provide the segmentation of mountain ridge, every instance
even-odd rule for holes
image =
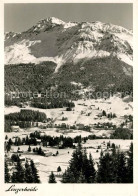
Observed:
[[[68,62],[76,63],[82,59],[101,58],[109,56],[115,56],[122,61],[132,66],[133,55],[132,32],[128,30],[123,27],[111,24],[99,22],[100,21],[92,22],[65,22],[61,20],[54,17],[49,17],[49,18],[41,20],[35,25],[27,30],[21,33],[15,33],[11,32],[5,34],[5,64],[31,63],[39,64],[44,61],[51,61],[57,64],[55,72],[64,64]]]

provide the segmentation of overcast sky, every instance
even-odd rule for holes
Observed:
[[[59,4],[61,3],[55,4],[46,4],[48,3],[42,4],[35,4],[31,4],[27,3],[29,4],[5,4],[4,14],[5,26],[5,32],[9,31],[20,32],[24,31],[36,24],[39,20],[44,19],[48,17],[56,17],[66,22],[71,21],[78,21],[76,22],[83,21],[99,21],[107,23],[110,23],[122,26],[129,29],[132,29],[133,21],[133,6],[132,4],[124,3],[118,4],[120,3],[114,3],[116,4],[110,3],[100,3],[95,4],[95,3],[88,4],[74,3],[76,4],[71,3]]]

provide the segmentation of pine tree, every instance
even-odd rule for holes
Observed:
[[[104,109],[102,112],[103,117],[104,116],[106,116],[106,113]]]
[[[18,183],[24,183],[25,181],[25,170],[22,165],[20,160],[18,160],[17,163],[16,170],[17,168],[16,178]]]
[[[16,145],[17,147],[18,143],[18,139],[16,137],[14,145]]]
[[[68,178],[68,174],[66,169],[65,172],[63,174],[61,182],[63,183],[67,183],[70,182]]]
[[[73,174],[74,177],[72,178],[75,178],[76,183],[79,177],[79,175],[83,165],[83,159],[82,148],[80,144],[79,144],[76,150],[73,152],[71,160],[69,162],[69,173],[67,174]],[[72,180],[71,177],[70,180]]]
[[[29,143],[29,138],[27,134],[25,141],[25,145],[28,145]]]
[[[6,162],[5,163],[5,183],[9,183],[10,181],[10,176],[8,166]]]
[[[63,175],[62,180],[63,183],[75,183],[79,182],[81,183],[83,182],[90,183],[94,182],[95,176],[95,172],[94,165],[91,155],[90,157],[90,161],[87,157],[87,153],[86,150],[83,150],[80,144],[79,144],[77,149],[73,152],[72,157],[69,163],[69,166]]]
[[[13,143],[12,139],[10,138],[8,142],[11,146]]]
[[[127,182],[129,183],[133,183],[133,143],[131,143],[129,153],[128,152],[129,157],[127,163],[128,161],[127,166]]]
[[[82,158],[83,156],[82,161],[82,169],[81,167],[82,174],[80,173],[79,176],[81,174],[81,176],[83,174],[86,180],[86,182],[90,182],[90,178],[89,180],[91,174],[90,173],[90,163],[87,157],[87,153],[85,149],[83,152]]]
[[[86,183],[87,182],[85,178],[85,176],[82,171],[81,171],[79,175],[79,179],[78,179],[77,183]]]
[[[34,179],[34,183],[40,183],[40,181],[39,177],[38,172],[32,159],[31,161],[31,167]]]
[[[11,144],[8,142],[6,146],[7,154],[11,149]]]
[[[22,144],[20,137],[18,137],[17,144],[18,146]]]
[[[39,147],[38,152],[39,155],[43,154],[42,153],[42,149],[43,148]]]
[[[117,154],[119,152],[116,151],[116,147],[114,146],[112,150],[112,154],[110,155],[112,159],[112,173],[113,179],[113,183],[116,183],[117,181],[117,170],[118,160],[119,162]]]
[[[76,183],[77,181],[74,176],[74,173],[69,169],[71,168],[67,168],[67,170],[65,170],[65,172],[63,174],[61,182],[64,183]]]
[[[95,180],[96,175],[96,171],[94,167],[94,161],[93,161],[91,153],[89,155],[89,166],[88,170],[90,175],[89,174],[88,182],[93,183]]]
[[[78,174],[75,170],[74,168],[73,172],[69,167],[67,170],[67,175],[68,183],[76,183],[78,179],[79,175],[79,171]],[[77,173],[77,177],[76,179],[74,173],[74,172]]]
[[[34,182],[34,178],[33,174],[32,169],[28,162],[26,162],[25,165],[25,179],[26,183],[33,183]]]
[[[29,144],[28,151],[29,152],[31,152],[31,148]]]
[[[109,153],[105,153],[107,154],[101,156],[100,159],[98,168],[97,177],[97,182],[100,183],[110,183],[114,182],[114,178],[113,167],[114,167],[113,165],[113,161],[112,157]]]
[[[118,156],[118,163],[116,169],[117,178],[116,181],[118,183],[126,183],[127,181],[127,177],[126,179],[127,175],[126,177],[127,171],[126,164],[126,160],[125,156],[123,152],[119,152],[117,156]]]
[[[60,172],[61,171],[61,167],[60,166],[57,168],[57,172]]]
[[[49,177],[49,181],[47,182],[52,183],[56,183],[55,176],[53,172],[52,171]]]

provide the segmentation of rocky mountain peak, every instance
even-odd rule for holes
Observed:
[[[30,62],[37,64],[43,61],[52,61],[57,64],[56,72],[63,63],[71,61],[75,62],[81,59],[98,58],[110,56],[115,56],[122,61],[132,66],[133,52],[132,35],[132,31],[127,30],[123,27],[107,23],[103,23],[99,21],[93,22],[65,22],[57,18],[53,17],[48,17],[48,18],[41,20],[35,25],[28,30],[19,34],[11,32],[5,34],[5,64],[25,63]]]

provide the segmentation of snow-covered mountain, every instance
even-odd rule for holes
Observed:
[[[48,18],[40,21],[35,25],[26,31],[21,33],[15,33],[13,32],[5,33],[5,64],[33,63],[38,64],[44,61],[52,61],[58,65],[55,69],[55,72],[57,72],[60,66],[68,62],[77,63],[79,60],[86,59],[100,58],[113,56],[124,62],[129,65],[132,65],[133,55],[132,31],[116,25],[99,22],[65,22],[53,17]]]

